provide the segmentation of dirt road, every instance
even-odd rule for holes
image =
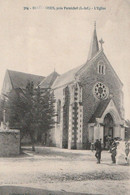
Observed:
[[[4,158],[0,158],[0,185],[11,185],[31,187],[54,191],[65,192],[70,193],[68,192],[79,193],[91,194],[116,195],[125,195],[129,194],[128,190],[129,186],[129,166],[111,164],[110,152],[109,154],[106,150],[102,152],[102,159],[101,164],[96,164],[96,160],[93,152],[84,150],[81,151],[73,150],[72,151],[63,149],[51,148],[47,148],[37,147],[36,154],[28,150],[24,150],[25,154],[18,157]]]

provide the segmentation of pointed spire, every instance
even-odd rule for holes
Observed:
[[[94,57],[99,50],[98,39],[97,40],[96,26],[96,22],[94,22],[94,28],[93,35],[90,47],[89,51],[88,60],[89,60]]]
[[[96,30],[96,21],[94,21],[94,30]]]

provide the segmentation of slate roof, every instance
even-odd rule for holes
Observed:
[[[88,63],[84,63],[86,64],[77,67],[65,73],[56,79],[56,80],[52,86],[53,89],[63,86],[66,84],[68,84],[74,81],[75,79],[76,73],[77,73],[81,70],[83,69],[81,68],[88,65]],[[96,30],[96,26],[95,24],[94,29],[93,35],[91,43],[88,57],[88,61],[92,61],[90,60],[92,59],[99,53],[99,49],[97,35]]]
[[[108,100],[104,100],[100,102],[96,110],[92,116],[89,121],[89,123],[95,123],[96,122],[96,118],[101,118],[102,115],[108,105],[110,101],[110,99],[106,99]]]
[[[91,65],[93,59],[99,55],[102,51],[100,51],[96,54],[95,55],[95,56],[84,64],[79,66],[75,68],[70,70],[63,74],[58,77],[57,78],[52,86],[53,89],[55,89],[68,84],[74,81],[75,81],[76,76],[80,74],[80,72],[84,71],[84,68],[88,68],[89,66],[90,65]]]
[[[38,85],[45,77],[31,74],[27,74],[27,73],[20,72],[9,70],[6,71],[8,72],[11,82],[13,88],[25,88],[27,84],[28,81],[32,81],[34,82],[34,86]]]
[[[40,83],[40,87],[43,88],[50,88],[56,79],[59,75],[58,73],[54,71],[55,72],[53,72],[48,76]]]
[[[66,84],[68,84],[72,82],[72,80],[73,82],[75,78],[75,74],[80,70],[83,65],[81,66],[79,66],[65,73],[58,77],[57,78],[52,86],[53,89],[57,88]]]

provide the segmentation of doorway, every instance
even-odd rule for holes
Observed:
[[[113,139],[114,123],[113,119],[110,113],[106,114],[106,115],[104,119],[104,148],[108,147],[107,146],[108,138],[111,139]]]

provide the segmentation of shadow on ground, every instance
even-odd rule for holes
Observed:
[[[15,186],[0,186],[0,195],[101,195],[99,194],[91,194],[81,193],[71,192],[61,191],[63,190],[59,191],[52,191],[36,188],[25,187]]]
[[[22,150],[23,148],[23,152],[27,154],[28,153],[38,155],[45,156],[54,157],[58,156],[66,158],[78,158],[79,156],[82,157],[90,157],[86,160],[90,160],[88,159],[91,158],[91,154],[90,154],[85,150],[81,150],[85,152],[86,153],[82,153],[79,149],[79,151],[73,150],[72,151],[67,149],[61,149],[53,147],[36,147],[36,151],[34,152],[32,152],[31,148],[27,147],[23,147]]]

